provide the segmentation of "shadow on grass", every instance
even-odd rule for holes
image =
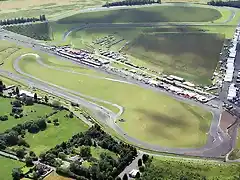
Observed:
[[[183,116],[177,114],[177,112],[172,112],[177,115],[174,116],[176,117],[171,117],[167,115],[161,113],[157,113],[153,111],[149,111],[144,109],[136,109],[137,112],[143,114],[146,118],[148,120],[153,122],[153,125],[150,126],[146,126],[146,132],[152,134],[153,134],[153,136],[159,137],[171,140],[175,140],[179,138],[174,135],[174,132],[170,132],[165,129],[164,128],[164,127],[173,128],[178,128],[183,129],[181,130],[187,129],[189,124],[185,121]],[[160,125],[161,123],[161,127]]]

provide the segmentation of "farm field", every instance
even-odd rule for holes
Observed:
[[[63,110],[54,115],[47,119],[52,121],[51,123],[46,123],[48,124],[47,129],[43,131],[36,134],[32,134],[28,133],[26,134],[25,139],[30,145],[30,150],[34,151],[37,155],[48,150],[58,144],[62,142],[67,140],[77,133],[86,131],[89,127],[81,121],[81,120],[74,116],[74,118],[69,118],[63,117],[68,114],[70,113],[64,110]],[[53,121],[54,119],[58,119],[59,125],[60,126],[57,126],[53,125]]]
[[[97,79],[70,73],[65,73],[40,66],[34,60],[25,58],[24,60],[20,61],[19,66],[25,72],[44,80],[73,90],[118,104],[124,107],[126,110],[122,116],[127,121],[123,123],[118,123],[128,134],[141,140],[154,144],[159,144],[164,146],[177,147],[192,147],[201,146],[205,144],[210,123],[212,117],[211,113],[200,108],[201,107],[192,106],[176,100],[163,94],[154,92],[150,90],[143,89],[137,86],[124,84]],[[136,126],[136,124],[140,124],[139,128],[131,128]],[[177,114],[172,114],[173,111],[180,113]],[[67,80],[71,78],[71,82]],[[178,138],[182,139],[180,142]],[[38,70],[36,72],[36,66]],[[96,92],[96,86],[98,90]],[[159,129],[163,129],[160,132]]]
[[[95,39],[105,37],[108,35],[112,35],[117,39],[124,39],[124,41],[113,46],[109,49],[117,51],[127,42],[130,43],[121,50],[128,55],[130,60],[140,65],[168,74],[173,74],[194,82],[201,84],[210,84],[212,75],[216,67],[219,57],[224,39],[224,36],[220,34],[209,33],[193,27],[185,28],[187,27],[160,27],[158,28],[93,28],[71,33],[68,38],[75,47],[82,47],[86,44],[89,44],[97,48],[101,48],[101,46],[92,44]]]
[[[1,166],[0,171],[1,179],[4,180],[12,180],[12,175],[11,175],[13,167],[14,168],[19,168],[23,166],[25,164],[20,162],[0,156],[0,164]]]
[[[24,116],[21,118],[16,119],[13,117],[9,115],[11,113],[12,109],[10,102],[15,100],[13,99],[4,98],[0,97],[0,110],[1,108],[0,116],[7,115],[8,115],[8,120],[6,121],[0,121],[0,125],[1,127],[0,132],[3,132],[7,130],[7,129],[11,129],[14,126],[18,124],[20,124],[30,120],[36,120],[39,116],[41,117],[52,112],[52,108],[47,106],[36,104],[35,104],[32,106],[24,106],[23,108],[23,112]]]
[[[218,19],[222,16],[220,12],[215,9],[211,8],[195,7],[190,6],[186,7],[174,6],[156,6],[154,7],[136,8],[116,10],[85,13],[81,13],[61,19],[56,22],[63,24],[80,23],[116,23],[135,22],[139,22],[137,23],[144,22],[204,22],[213,21]],[[142,18],[138,18],[140,14]]]
[[[71,178],[65,177],[59,175],[55,172],[52,172],[51,174],[47,176],[44,180],[73,180]]]
[[[239,178],[239,165],[237,164],[215,162],[200,160],[190,160],[182,158],[155,157],[154,157],[152,162],[150,166],[146,168],[145,172],[143,173],[142,178],[145,180],[150,180],[154,179],[157,180],[161,180],[163,176],[165,180],[166,179],[181,179],[181,177],[187,177],[191,179],[200,180],[204,179],[213,180],[217,179],[220,180],[235,180],[238,176]]]
[[[71,1],[69,0],[63,0],[59,1],[51,0],[36,1],[26,0],[10,0],[8,1],[2,1],[1,4],[0,19],[3,19],[10,18],[18,16],[19,17],[35,17],[44,14],[49,18],[64,17],[68,14],[71,13],[69,14],[75,13],[83,8],[86,8],[104,4],[107,2],[104,0],[95,0],[91,1],[85,0],[86,1],[78,0]]]

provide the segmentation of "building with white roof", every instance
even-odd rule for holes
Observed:
[[[137,174],[141,175],[140,174],[139,170],[135,169],[134,169],[130,171],[129,174],[130,177],[134,178],[138,175]]]
[[[26,96],[34,98],[34,93],[24,90],[19,90],[19,95],[21,96],[26,95]],[[40,99],[43,97],[37,96],[39,100]]]
[[[227,99],[230,100],[232,100],[235,96],[236,98],[237,90],[237,89],[233,83],[229,86],[229,87]]]

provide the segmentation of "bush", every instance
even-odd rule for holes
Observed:
[[[59,126],[59,122],[55,122],[54,125],[55,126]]]
[[[140,166],[139,169],[140,172],[144,172],[145,168],[144,166]]]
[[[58,118],[56,119],[53,120],[54,123],[58,122]]]
[[[147,154],[143,154],[142,158],[144,165],[146,163],[149,158],[149,155]]]
[[[0,116],[0,120],[3,121],[7,121],[8,120],[8,116],[6,115],[2,116]]]
[[[46,121],[49,123],[51,123],[51,120]]]

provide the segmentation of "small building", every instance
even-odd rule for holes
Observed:
[[[172,75],[169,76],[169,77],[175,80],[182,82],[184,82],[184,79],[180,77]]]
[[[193,83],[189,82],[185,81],[187,82],[183,82],[183,86],[184,85],[191,87],[195,87],[195,85]]]
[[[14,86],[16,85],[10,85],[12,86],[8,86],[3,89],[5,90],[10,90],[16,87]]]
[[[131,178],[140,177],[140,173],[139,170],[135,169],[134,169],[130,171],[129,174],[129,175]]]
[[[29,97],[34,98],[34,93],[24,90],[20,90],[19,93],[20,96],[24,96],[24,95]],[[38,99],[41,99],[43,97],[37,96]]]

